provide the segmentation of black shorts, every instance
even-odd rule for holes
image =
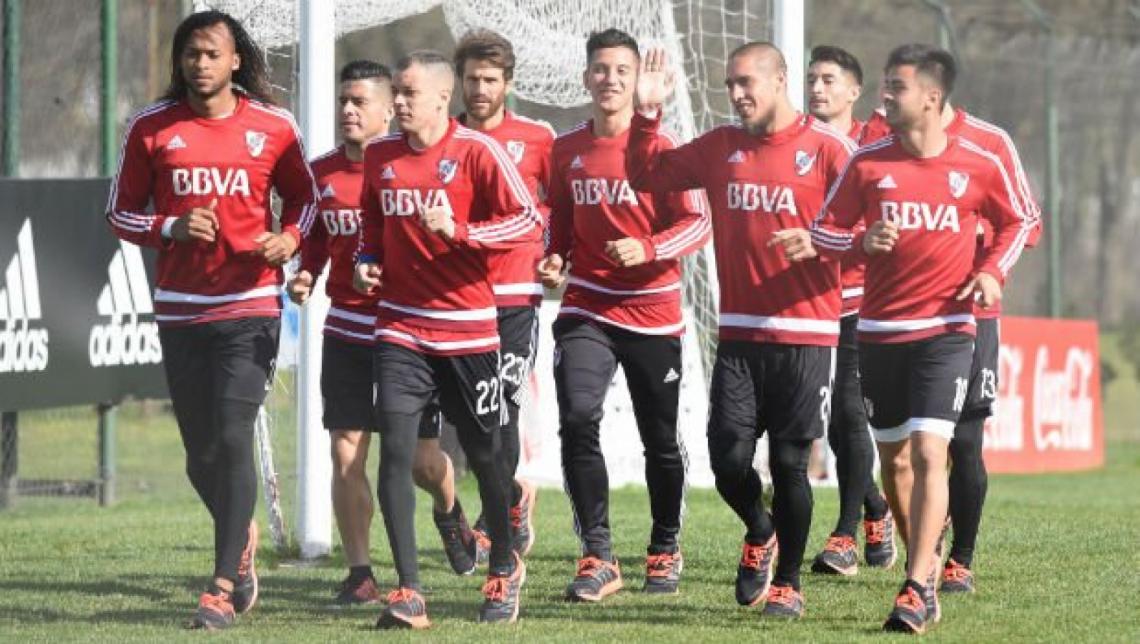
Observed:
[[[456,356],[437,356],[420,353],[396,344],[381,342],[375,347],[374,368],[375,396],[378,420],[386,414],[421,414],[420,439],[438,437],[439,423],[438,412],[461,431],[468,427],[475,427],[484,432],[497,431],[503,422],[503,405],[498,351]],[[435,436],[425,436],[425,431],[435,431]],[[384,433],[382,423],[379,432]],[[433,427],[424,427],[431,422]]]
[[[949,333],[917,341],[893,344],[875,343],[860,343],[859,360],[865,406],[876,440],[882,442],[897,442],[907,439],[912,431],[924,431],[937,434],[949,440],[966,402],[974,340],[971,336],[959,333]]]
[[[373,404],[373,346],[349,342],[325,334],[323,346],[320,384],[323,403],[323,425],[330,430],[359,430],[376,431]]]
[[[856,314],[851,314],[840,318],[840,331],[838,343],[838,349],[858,350],[857,332],[857,328],[859,316]]]
[[[159,331],[170,394],[176,409],[183,408],[186,415],[198,416],[205,412],[204,423],[212,423],[218,401],[226,399],[262,404],[273,381],[281,321],[276,317],[248,317],[169,327],[160,327]]]
[[[961,420],[975,420],[992,416],[992,406],[996,398],[998,387],[998,365],[1000,342],[1000,320],[995,318],[977,320],[977,332],[966,403],[961,416]]]
[[[525,384],[532,368],[538,340],[538,321],[536,308],[529,306],[498,309],[498,332],[500,337],[501,375],[505,398],[517,407],[521,405]]]
[[[711,385],[709,428],[710,446],[718,435],[734,438],[750,434],[758,438],[766,431],[773,440],[803,441],[821,438],[829,421],[835,348],[804,345],[787,345],[741,341],[721,341],[718,347]]]

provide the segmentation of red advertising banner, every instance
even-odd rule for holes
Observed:
[[[985,430],[984,456],[987,470],[994,473],[1027,473],[1082,470],[1102,466],[1104,462],[1104,433],[1102,413],[1098,329],[1096,321],[1003,317],[1000,322],[1001,344],[998,369],[998,392],[995,416],[987,422]]]

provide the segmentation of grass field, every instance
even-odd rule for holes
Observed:
[[[480,580],[449,575],[422,497],[419,515],[422,566],[435,628],[425,636],[432,641],[504,640],[579,641],[734,641],[749,640],[850,641],[883,636],[877,630],[899,582],[899,572],[865,571],[848,580],[804,575],[809,616],[800,623],[769,622],[733,603],[731,586],[741,530],[724,504],[710,490],[691,493],[684,537],[687,567],[681,596],[648,598],[638,594],[648,510],[644,491],[630,487],[613,493],[613,520],[618,554],[625,557],[628,590],[601,606],[568,605],[559,599],[575,554],[568,503],[559,490],[542,491],[536,523],[539,540],[530,558],[521,623],[514,627],[485,627],[473,623]],[[1137,529],[1140,513],[1134,490],[1140,478],[1140,445],[1112,444],[1107,469],[1073,476],[993,477],[977,565],[980,593],[945,601],[945,620],[932,633],[933,639],[960,641],[1140,641],[1140,552]],[[28,500],[0,517],[0,641],[171,641],[202,636],[180,630],[211,565],[210,537],[204,511],[191,497],[176,494],[162,502],[136,497],[107,510],[73,500]],[[266,556],[262,563],[263,602],[224,638],[256,641],[344,641],[376,636],[368,630],[376,609],[341,611],[326,608],[331,590],[343,572],[337,558],[309,567],[289,566]],[[811,548],[819,548],[836,510],[834,490],[818,490]],[[381,529],[376,525],[373,548],[382,583],[392,581]]]
[[[182,475],[182,451],[172,419],[162,409],[130,404],[120,412],[118,437],[119,503],[104,510],[85,500],[25,498],[13,509],[0,512],[0,641],[171,641],[202,636],[181,630],[211,569],[212,549],[207,517]],[[420,498],[421,560],[434,629],[424,636],[397,635],[400,639],[506,641],[849,641],[883,637],[878,628],[900,581],[899,572],[862,570],[854,579],[819,578],[805,572],[806,620],[790,624],[761,620],[756,612],[735,607],[731,588],[742,530],[714,491],[691,491],[684,535],[686,567],[682,595],[663,599],[639,596],[649,506],[643,489],[626,488],[612,494],[616,553],[626,562],[627,590],[601,606],[567,605],[560,598],[576,553],[568,502],[560,490],[543,490],[537,516],[538,542],[530,559],[521,622],[517,627],[482,627],[474,623],[480,578],[457,578],[448,571],[430,520],[427,497]],[[1106,358],[1121,376],[1104,388],[1108,465],[1101,471],[1070,475],[992,477],[977,559],[979,594],[945,600],[945,620],[930,633],[934,640],[982,642],[1001,641],[1140,642],[1140,385],[1109,334],[1101,344]],[[343,572],[338,556],[308,567],[288,565],[262,552],[263,599],[257,610],[221,638],[248,641],[354,641],[378,636],[369,630],[378,610],[335,611],[326,605]],[[21,475],[30,478],[77,478],[94,475],[96,447],[93,413],[73,409],[21,414]],[[834,490],[818,489],[809,556],[821,546],[838,509]],[[373,526],[373,552],[382,585],[393,582],[381,525]],[[280,473],[293,472],[291,432],[281,431],[276,439]],[[470,479],[462,484],[468,507],[477,503]],[[287,408],[277,416],[281,427],[290,427]]]

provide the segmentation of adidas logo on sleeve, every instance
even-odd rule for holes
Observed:
[[[43,319],[30,218],[25,220],[17,236],[17,250],[4,271],[4,282],[0,290],[0,373],[38,372],[47,368],[49,358],[48,331],[42,328],[34,328],[32,323]]]
[[[140,322],[139,315],[153,316],[153,305],[146,276],[145,266],[139,247],[120,241],[120,247],[108,264],[108,282],[103,286],[96,303],[98,314],[110,318],[107,323],[96,325],[91,329],[88,346],[90,364],[94,367],[160,363],[162,355],[157,324],[153,320]]]

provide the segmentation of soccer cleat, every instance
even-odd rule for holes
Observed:
[[[258,599],[259,587],[259,582],[255,567],[256,553],[259,541],[259,531],[257,521],[251,521],[248,528],[247,541],[239,562],[237,581],[234,584],[232,599],[234,610],[242,615],[252,609]]]
[[[353,578],[350,574],[340,585],[339,590],[334,600],[334,604],[341,607],[378,604],[382,598],[374,577]]]
[[[192,629],[217,630],[228,628],[234,624],[236,616],[231,594],[217,589],[213,589],[200,595],[198,608],[188,627]]]
[[[755,545],[744,542],[741,559],[739,563],[735,586],[736,600],[741,606],[754,606],[764,601],[767,597],[774,572],[774,562],[778,552],[778,544],[774,533],[765,545]]]
[[[408,588],[399,588],[387,594],[387,605],[376,622],[376,629],[393,629],[398,628],[418,630],[427,629],[431,625],[426,612],[426,603],[418,591]]]
[[[887,569],[893,566],[897,558],[897,552],[894,542],[894,522],[892,513],[888,510],[880,520],[865,519],[863,523],[865,535],[864,560],[868,566]]]
[[[643,592],[650,594],[672,594],[678,592],[680,576],[683,569],[683,558],[680,551],[655,554],[648,554],[646,560],[646,577]]]
[[[803,617],[805,609],[804,599],[801,593],[790,586],[778,585],[773,585],[769,591],[762,615],[766,616],[793,619],[798,619]]]
[[[896,597],[894,606],[883,626],[884,631],[918,634],[924,633],[927,627],[928,617],[925,603],[921,593],[915,588],[916,584],[908,581]]]
[[[479,621],[489,623],[513,623],[517,621],[521,602],[521,588],[526,579],[526,567],[518,553],[512,553],[514,560],[514,569],[509,576],[489,575],[482,589],[484,601],[479,614]]]
[[[469,527],[465,516],[460,509],[457,514],[453,508],[452,512],[441,514],[433,510],[433,518],[441,537],[446,556],[454,572],[459,575],[469,575],[476,569],[476,538],[474,532]]]
[[[533,514],[537,499],[537,488],[525,481],[519,479],[517,483],[520,487],[522,493],[518,504],[510,508],[509,515],[511,527],[511,533],[513,548],[522,556],[527,556],[534,544],[535,536],[533,521]]]
[[[823,550],[814,559],[811,568],[812,572],[827,574],[837,574],[847,576],[855,575],[858,571],[858,567],[855,540],[852,536],[832,534],[828,539]]]
[[[945,593],[971,593],[975,592],[974,576],[971,569],[957,562],[952,557],[947,560],[943,569],[940,590]]]
[[[621,589],[623,585],[619,564],[616,560],[612,562],[606,561],[594,556],[586,556],[578,561],[576,576],[568,586],[566,593],[567,599],[574,601],[598,602]]]

